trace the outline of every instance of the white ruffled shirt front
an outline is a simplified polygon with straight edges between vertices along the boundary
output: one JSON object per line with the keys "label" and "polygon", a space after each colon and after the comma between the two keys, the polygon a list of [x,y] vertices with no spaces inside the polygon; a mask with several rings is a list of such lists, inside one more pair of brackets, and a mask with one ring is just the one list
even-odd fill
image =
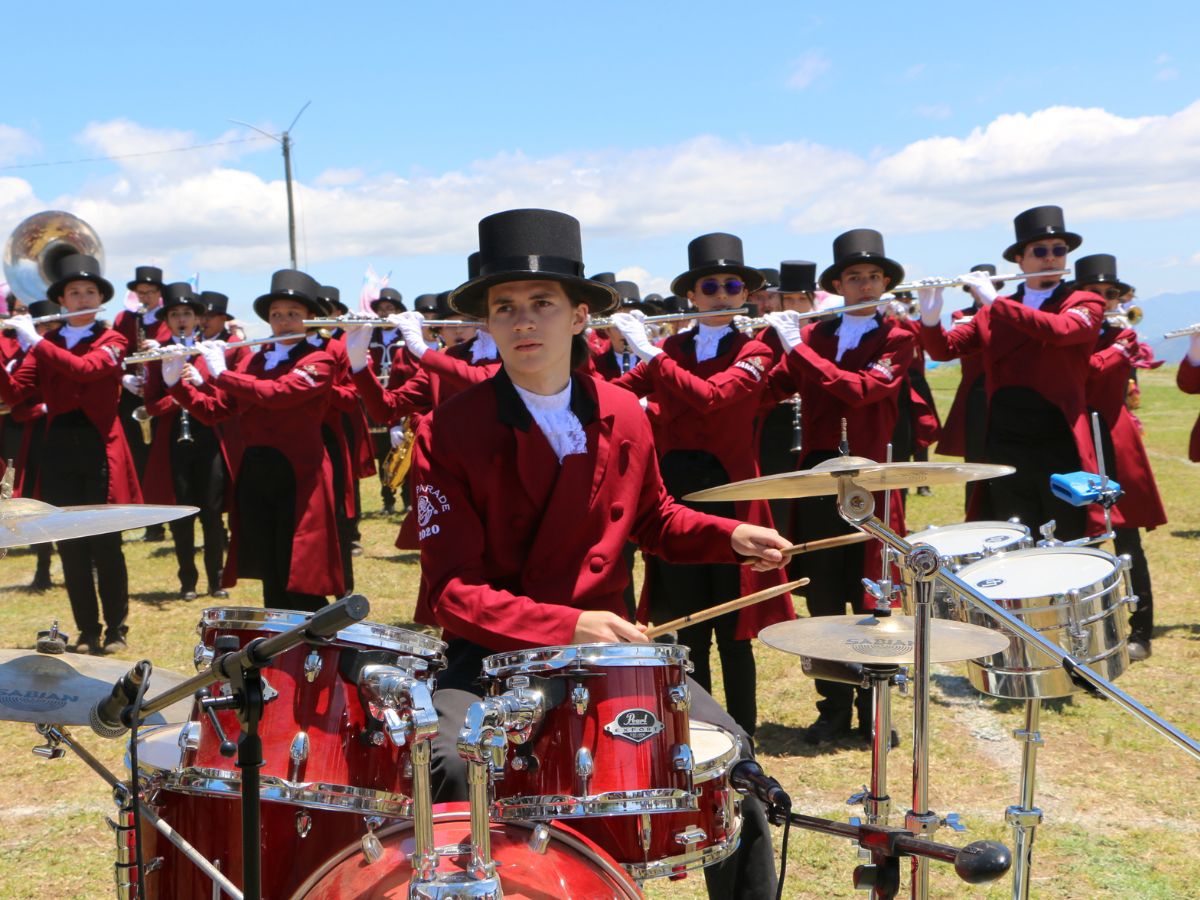
{"label": "white ruffled shirt front", "polygon": [[480,329],[476,332],[475,340],[471,348],[471,364],[476,364],[482,360],[498,358],[498,350],[493,337],[486,330]]}
{"label": "white ruffled shirt front", "polygon": [[295,345],[280,345],[279,343],[272,345],[271,349],[264,351],[264,367],[267,371],[271,370],[288,358]]}
{"label": "white ruffled shirt front", "polygon": [[874,316],[844,315],[838,329],[838,346],[835,360],[840,362],[844,354],[858,346],[863,336],[875,328],[878,324]]}
{"label": "white ruffled shirt front", "polygon": [[717,354],[717,350],[721,340],[728,333],[730,325],[710,326],[697,321],[697,332],[695,338],[696,362],[703,362],[715,358]]}
{"label": "white ruffled shirt front", "polygon": [[572,384],[568,383],[565,389],[553,395],[542,395],[533,393],[514,384],[516,391],[555,452],[560,464],[567,455],[587,454],[587,438],[582,424],[570,407]]}
{"label": "white ruffled shirt front", "polygon": [[92,326],[76,326],[67,324],[60,328],[60,333],[68,349],[73,349],[81,340],[92,335]]}
{"label": "white ruffled shirt front", "polygon": [[1057,288],[1057,284],[1055,286],[1045,290],[1035,290],[1026,286],[1022,299],[1023,304],[1034,309],[1040,310],[1042,306],[1050,297]]}

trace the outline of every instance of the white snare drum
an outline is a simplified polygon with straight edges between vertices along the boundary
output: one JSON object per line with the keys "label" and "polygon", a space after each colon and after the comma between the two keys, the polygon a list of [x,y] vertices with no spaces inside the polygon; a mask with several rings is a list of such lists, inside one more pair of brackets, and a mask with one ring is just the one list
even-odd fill
{"label": "white snare drum", "polygon": [[[953,572],[996,553],[1028,548],[1033,546],[1029,528],[1018,523],[999,521],[975,521],[940,527],[934,526],[910,535],[906,538],[912,545],[923,544],[933,547],[940,557],[948,559]],[[933,617],[967,622],[963,601],[936,581],[933,588],[932,611]],[[901,566],[901,581],[905,588],[902,595],[903,612],[907,615],[914,615],[914,585],[911,573]]]}
{"label": "white snare drum", "polygon": [[[1030,627],[1109,680],[1115,680],[1128,666],[1128,611],[1137,601],[1129,586],[1128,561],[1096,549],[1080,547],[1045,547],[1000,554],[961,569],[957,576]],[[984,660],[968,662],[968,675],[974,687],[989,695],[1013,699],[1025,699],[1066,696],[1080,690],[1057,661],[1031,646],[981,610],[967,604],[967,621],[1010,634],[1010,648]]]}

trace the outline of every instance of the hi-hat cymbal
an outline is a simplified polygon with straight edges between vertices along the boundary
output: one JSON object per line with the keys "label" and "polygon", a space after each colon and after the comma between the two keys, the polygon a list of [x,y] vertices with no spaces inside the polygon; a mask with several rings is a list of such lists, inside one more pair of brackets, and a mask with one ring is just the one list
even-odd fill
{"label": "hi-hat cymbal", "polygon": [[[911,616],[894,615],[877,618],[870,615],[850,615],[799,619],[770,625],[759,633],[759,638],[769,646],[791,654],[825,660],[882,665],[901,665],[914,663],[915,621]],[[929,644],[930,662],[939,663],[975,659],[995,654],[1009,647],[1009,638],[1000,632],[980,626],[933,618]]]}
{"label": "hi-hat cymbal", "polygon": [[912,489],[923,486],[958,484],[1008,475],[1016,471],[1012,466],[972,463],[878,463],[862,457],[838,457],[819,464],[811,469],[765,476],[736,482],[687,494],[683,499],[690,501],[724,501],[794,499],[838,494],[839,477],[852,475],[855,483],[871,492],[896,489]]}
{"label": "hi-hat cymbal", "polygon": [[[49,655],[30,650],[0,650],[0,720],[39,724],[88,725],[90,709],[98,702],[110,696],[114,683],[130,670],[132,662],[79,654]],[[191,698],[178,702],[164,710],[146,717],[145,725],[187,722],[192,708]],[[154,667],[145,696],[150,697],[184,681],[184,675]]]}
{"label": "hi-hat cymbal", "polygon": [[145,527],[178,519],[197,513],[199,508],[193,506],[132,504],[126,505],[107,504],[83,506],[56,507],[30,498],[13,498],[0,501],[0,549],[84,537]]}

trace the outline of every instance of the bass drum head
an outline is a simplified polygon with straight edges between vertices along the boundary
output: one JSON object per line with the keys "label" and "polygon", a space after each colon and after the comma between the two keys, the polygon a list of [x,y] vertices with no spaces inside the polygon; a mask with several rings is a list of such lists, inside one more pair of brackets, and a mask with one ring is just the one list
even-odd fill
{"label": "bass drum head", "polygon": [[[492,851],[505,900],[560,900],[564,898],[638,898],[642,896],[635,883],[612,858],[588,839],[558,822],[548,824],[550,835],[544,851],[529,846],[535,825],[518,823],[490,824]],[[292,897],[310,900],[400,900],[408,897],[412,871],[413,832],[411,823],[405,822],[374,832],[383,845],[383,856],[376,863],[368,865],[357,842],[347,847],[302,886]],[[437,873],[441,879],[465,879],[470,855],[469,804],[463,803],[434,805],[434,846],[441,848],[460,846],[464,852],[454,855],[439,855]]]}

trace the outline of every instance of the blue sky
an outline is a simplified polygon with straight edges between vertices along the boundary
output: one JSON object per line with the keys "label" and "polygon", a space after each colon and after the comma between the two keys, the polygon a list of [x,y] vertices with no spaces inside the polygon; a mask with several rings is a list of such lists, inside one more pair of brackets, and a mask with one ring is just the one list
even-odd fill
{"label": "blue sky", "polygon": [[177,278],[199,269],[204,287],[227,290],[242,309],[288,259],[279,147],[264,141],[100,163],[8,168],[233,140],[252,134],[228,121],[237,118],[273,130],[285,127],[304,101],[313,101],[295,129],[295,167],[300,189],[302,267],[354,294],[367,264],[388,272],[406,296],[451,287],[460,280],[478,216],[512,205],[554,205],[582,219],[589,270],[628,269],[650,290],[685,268],[687,239],[710,230],[741,234],[753,265],[806,257],[826,265],[832,236],[851,226],[878,226],[911,274],[955,274],[980,261],[1000,262],[1015,213],[1034,204],[1060,202],[1088,252],[1117,252],[1124,276],[1147,294],[1191,289],[1200,268],[1200,94],[1193,40],[1200,14],[1185,4],[1061,3],[1014,10],[983,4],[620,3],[404,4],[160,4],[58,4],[54,23],[27,3],[6,10],[8,34],[42,36],[8,43],[5,62],[13,77],[0,118],[0,223],[7,232],[26,213],[61,204],[89,217],[105,241],[115,279],[139,261],[156,261]]}

